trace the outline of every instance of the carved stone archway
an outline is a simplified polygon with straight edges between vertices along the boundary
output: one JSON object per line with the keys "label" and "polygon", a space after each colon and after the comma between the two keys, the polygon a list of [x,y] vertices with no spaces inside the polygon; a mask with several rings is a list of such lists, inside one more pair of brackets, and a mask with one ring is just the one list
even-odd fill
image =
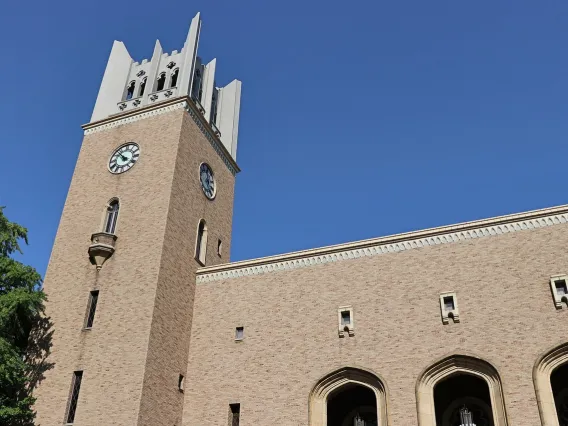
{"label": "carved stone archway", "polygon": [[383,381],[375,374],[365,370],[349,367],[344,367],[327,375],[316,384],[310,394],[309,401],[309,426],[327,426],[327,402],[328,398],[333,392],[346,385],[352,384],[364,386],[372,390],[375,394],[377,406],[377,416],[378,426],[388,426],[387,411],[387,392]]}
{"label": "carved stone archway", "polygon": [[493,418],[495,426],[507,426],[507,421],[502,388],[500,379],[497,371],[492,365],[485,361],[475,357],[462,355],[452,355],[443,359],[425,370],[420,377],[417,384],[416,391],[418,415],[418,422],[419,426],[436,426],[436,414],[434,396],[434,388],[437,383],[454,375],[461,374],[466,374],[475,376],[484,380],[488,384],[491,405],[493,414]]}
{"label": "carved stone archway", "polygon": [[533,377],[537,399],[541,420],[543,426],[559,426],[559,424],[552,386],[551,385],[551,375],[555,370],[568,362],[568,342],[562,344],[547,352],[539,358],[535,364],[533,371]]}

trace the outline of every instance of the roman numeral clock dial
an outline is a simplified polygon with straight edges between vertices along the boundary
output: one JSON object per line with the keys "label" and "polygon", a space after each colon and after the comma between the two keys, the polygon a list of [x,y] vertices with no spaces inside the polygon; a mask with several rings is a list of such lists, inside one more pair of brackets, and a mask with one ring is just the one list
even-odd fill
{"label": "roman numeral clock dial", "polygon": [[134,166],[138,159],[140,155],[140,150],[139,146],[135,143],[129,142],[117,148],[113,153],[109,161],[109,171],[114,174],[119,174],[127,171]]}

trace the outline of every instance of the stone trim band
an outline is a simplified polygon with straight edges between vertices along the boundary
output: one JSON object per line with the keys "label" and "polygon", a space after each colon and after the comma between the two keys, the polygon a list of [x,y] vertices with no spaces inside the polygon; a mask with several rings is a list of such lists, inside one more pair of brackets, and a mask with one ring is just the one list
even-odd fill
{"label": "stone trim band", "polygon": [[132,111],[116,115],[96,122],[83,125],[84,135],[88,135],[111,129],[122,125],[131,123],[145,119],[154,116],[159,115],[184,108],[192,118],[200,130],[210,143],[216,152],[221,158],[234,177],[240,170],[238,166],[221,142],[214,134],[209,125],[201,117],[200,113],[197,112],[188,98],[184,96]]}
{"label": "stone trim band", "polygon": [[203,283],[245,276],[295,269],[356,258],[373,256],[444,244],[550,226],[568,223],[568,204],[562,206],[509,215],[418,231],[405,233],[384,237],[302,251],[202,268],[197,270],[197,283]]}

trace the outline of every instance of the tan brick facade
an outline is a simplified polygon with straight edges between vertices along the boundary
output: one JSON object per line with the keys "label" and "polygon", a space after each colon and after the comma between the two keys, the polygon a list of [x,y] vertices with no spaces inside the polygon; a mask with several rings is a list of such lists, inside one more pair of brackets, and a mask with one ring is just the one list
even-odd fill
{"label": "tan brick facade", "polygon": [[[172,425],[181,423],[183,395],[177,388],[178,376],[186,371],[195,283],[194,273],[199,265],[194,259],[195,240],[199,219],[206,219],[209,229],[207,264],[214,264],[229,260],[216,254],[216,238],[222,239],[227,254],[230,247],[234,178],[190,115],[182,108],[87,135],[84,139],[58,231],[45,280],[45,290],[49,299],[47,310],[55,325],[51,362],[56,364],[37,391],[38,423],[45,426],[63,424],[73,370],[84,370],[75,425]],[[98,273],[87,256],[91,233],[101,231],[104,206],[113,196],[120,199],[120,213],[118,218],[116,251]],[[133,140],[140,145],[141,158],[131,171],[114,176],[106,170],[110,154],[118,145]],[[199,164],[206,161],[215,172],[218,189],[214,201],[207,200],[201,190],[198,177]],[[87,332],[83,328],[89,292],[94,289],[100,291],[94,326]]]}
{"label": "tan brick facade", "polygon": [[[533,380],[533,367],[541,354],[568,340],[565,331],[568,320],[568,311],[555,309],[549,286],[550,277],[568,270],[568,255],[563,248],[568,244],[568,223],[408,250],[291,269],[197,283],[188,374],[191,392],[186,392],[184,425],[225,426],[228,403],[241,402],[241,425],[316,425],[309,422],[309,395],[318,381],[332,371],[346,367],[356,367],[373,372],[385,382],[389,426],[409,426],[418,424],[416,391],[419,377],[429,367],[449,355],[462,354],[480,358],[495,367],[501,379],[508,425],[533,426],[541,425]],[[460,306],[460,323],[442,324],[438,295],[446,291],[456,291]],[[339,338],[337,331],[337,307],[352,304],[355,318],[354,337]],[[237,343],[233,339],[234,327],[245,326],[245,340]],[[232,270],[229,266],[204,270],[203,275]],[[280,259],[260,261],[256,265],[284,262]]]}
{"label": "tan brick facade", "polygon": [[[241,405],[240,426],[325,426],[325,400],[337,384],[358,380],[374,389],[384,409],[380,415],[380,426],[432,426],[431,391],[445,364],[455,372],[476,371],[489,382],[497,409],[496,426],[558,426],[549,420],[553,407],[546,376],[560,360],[568,360],[567,310],[555,307],[549,278],[568,274],[568,206],[542,211],[250,261],[229,263],[234,180],[231,163],[211,132],[184,99],[177,99],[139,114],[121,115],[88,127],[68,195],[45,280],[48,312],[55,324],[51,370],[37,392],[38,425],[63,425],[73,371],[84,371],[75,425],[226,426],[230,403]],[[115,253],[98,272],[87,256],[91,234],[101,231],[104,207],[113,196],[121,200]],[[107,172],[107,161],[114,148],[130,140],[140,144],[141,158],[131,171],[117,176]],[[218,188],[214,201],[207,200],[199,186],[198,169],[206,161],[214,171]],[[208,223],[208,251],[205,269],[194,259],[197,227],[201,218]],[[459,304],[459,322],[441,320],[440,294],[454,294]],[[93,330],[82,330],[90,290],[100,290]],[[341,334],[340,307],[352,309],[353,329]],[[185,375],[185,392],[177,390],[179,374]],[[245,327],[242,341],[235,340],[235,327]],[[217,239],[223,241],[223,256],[216,255]],[[560,354],[554,359],[547,354],[556,347]]]}

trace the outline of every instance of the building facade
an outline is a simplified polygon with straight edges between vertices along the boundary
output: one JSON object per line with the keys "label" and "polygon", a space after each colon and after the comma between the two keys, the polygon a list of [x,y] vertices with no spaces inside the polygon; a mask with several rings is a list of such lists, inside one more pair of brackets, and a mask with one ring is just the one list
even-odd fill
{"label": "building facade", "polygon": [[151,59],[135,62],[121,42],[114,42],[90,123],[84,125],[85,135],[59,226],[45,280],[47,311],[55,325],[51,361],[54,365],[36,392],[38,424],[185,426],[474,426],[568,426],[568,252],[568,205],[247,261],[229,263],[237,145],[241,84],[237,79],[222,88],[215,83],[216,60],[205,63],[196,55],[202,23],[198,14],[192,21],[186,42],[180,52],[164,53],[158,41]]}

